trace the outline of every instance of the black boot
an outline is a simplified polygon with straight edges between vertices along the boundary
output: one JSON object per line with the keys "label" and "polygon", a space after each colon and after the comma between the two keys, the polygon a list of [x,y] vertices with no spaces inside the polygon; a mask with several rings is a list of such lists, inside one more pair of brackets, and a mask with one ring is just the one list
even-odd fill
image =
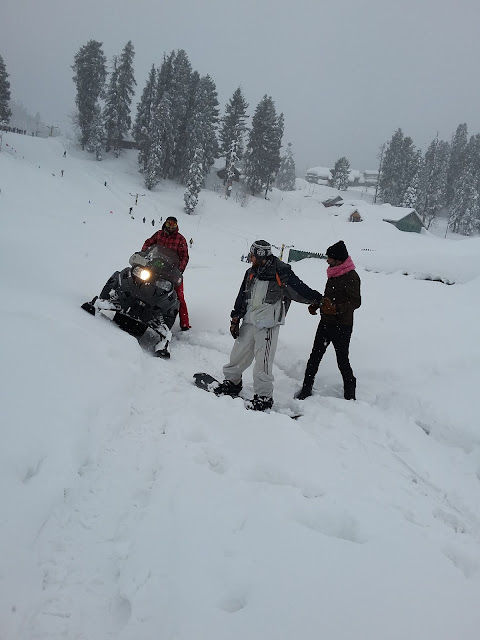
{"label": "black boot", "polygon": [[242,389],[242,382],[236,384],[229,380],[225,380],[213,391],[217,395],[227,395],[233,397],[237,397]]}
{"label": "black boot", "polygon": [[269,398],[264,396],[259,396],[255,394],[253,399],[245,403],[246,408],[251,410],[260,411],[264,411],[272,408],[273,404],[273,398]]}
{"label": "black boot", "polygon": [[352,380],[346,381],[344,383],[344,398],[347,400],[356,400],[356,394],[355,396],[356,388],[356,379]]}
{"label": "black boot", "polygon": [[311,396],[312,396],[312,387],[310,386],[303,385],[301,389],[295,393],[294,398],[299,400],[303,400]]}

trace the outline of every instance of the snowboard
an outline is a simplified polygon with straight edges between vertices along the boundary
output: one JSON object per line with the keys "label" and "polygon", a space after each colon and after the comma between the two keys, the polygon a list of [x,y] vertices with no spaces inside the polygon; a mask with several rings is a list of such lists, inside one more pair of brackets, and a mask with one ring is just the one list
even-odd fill
{"label": "snowboard", "polygon": [[[200,372],[193,375],[195,385],[199,388],[204,390],[208,392],[214,392],[216,388],[220,385],[219,381],[208,373]],[[296,420],[304,414],[293,413],[287,408],[283,410],[274,408],[270,409],[265,411],[264,413],[268,413],[272,411],[278,413],[282,415],[286,415],[292,419]]]}

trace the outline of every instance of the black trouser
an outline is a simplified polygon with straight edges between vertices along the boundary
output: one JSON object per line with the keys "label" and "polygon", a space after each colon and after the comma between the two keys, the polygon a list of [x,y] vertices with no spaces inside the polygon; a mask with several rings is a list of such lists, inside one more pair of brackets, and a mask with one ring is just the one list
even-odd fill
{"label": "black trouser", "polygon": [[356,381],[349,360],[349,347],[353,327],[349,325],[328,324],[321,321],[318,326],[312,350],[306,367],[303,386],[313,388],[314,381],[319,365],[326,350],[331,341],[333,345],[336,353],[337,363],[344,382],[344,394],[347,399],[355,399],[355,391]]}

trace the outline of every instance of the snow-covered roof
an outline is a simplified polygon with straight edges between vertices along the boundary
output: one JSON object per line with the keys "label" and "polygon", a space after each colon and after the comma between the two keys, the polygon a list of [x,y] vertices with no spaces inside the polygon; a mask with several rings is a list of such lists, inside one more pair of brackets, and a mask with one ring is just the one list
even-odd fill
{"label": "snow-covered roof", "polygon": [[307,170],[307,175],[315,175],[321,178],[328,179],[331,177],[331,170],[327,167],[315,167]]}
{"label": "snow-covered roof", "polygon": [[383,218],[386,221],[393,222],[397,222],[414,212],[421,221],[420,217],[414,208],[399,207],[395,207],[388,204],[380,205]]}
{"label": "snow-covered roof", "polygon": [[349,173],[349,179],[353,181],[355,179],[359,179],[361,174],[362,173],[358,170],[352,169]]}

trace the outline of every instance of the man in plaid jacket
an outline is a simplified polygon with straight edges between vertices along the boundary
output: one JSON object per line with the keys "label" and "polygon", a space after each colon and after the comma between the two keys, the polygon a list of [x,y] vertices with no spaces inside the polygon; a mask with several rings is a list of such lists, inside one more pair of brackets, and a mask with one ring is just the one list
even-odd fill
{"label": "man in plaid jacket", "polygon": [[[176,252],[179,257],[179,263],[178,268],[183,273],[188,263],[189,259],[188,246],[185,237],[179,233],[178,224],[176,217],[170,216],[165,221],[161,230],[156,233],[144,242],[142,249],[143,252],[155,245],[161,245]],[[183,285],[183,279],[182,283],[175,288],[180,304],[179,313],[181,330],[184,331],[190,329],[188,311],[184,296]]]}

